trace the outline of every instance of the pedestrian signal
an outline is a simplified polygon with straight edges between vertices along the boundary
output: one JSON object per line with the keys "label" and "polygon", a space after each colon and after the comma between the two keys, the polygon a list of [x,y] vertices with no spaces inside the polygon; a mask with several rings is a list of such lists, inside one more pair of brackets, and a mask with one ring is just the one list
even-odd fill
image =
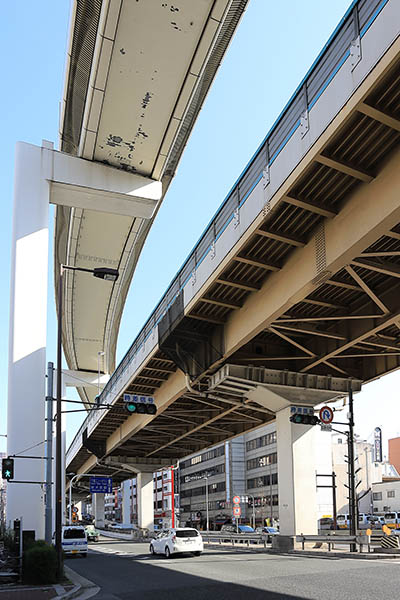
{"label": "pedestrian signal", "polygon": [[7,457],[7,458],[2,459],[2,478],[7,480],[8,481],[13,479],[14,477],[14,459],[12,458]]}

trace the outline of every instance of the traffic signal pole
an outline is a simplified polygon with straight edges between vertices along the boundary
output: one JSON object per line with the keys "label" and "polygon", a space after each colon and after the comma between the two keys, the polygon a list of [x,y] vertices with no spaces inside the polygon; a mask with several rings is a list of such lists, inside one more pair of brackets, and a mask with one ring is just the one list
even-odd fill
{"label": "traffic signal pole", "polygon": [[[349,480],[349,506],[350,528],[350,535],[355,536],[357,532],[357,514],[355,481],[354,462],[354,418],[353,395],[352,389],[350,385],[349,394],[349,433],[347,437],[348,445],[348,462],[349,468],[348,472]],[[350,544],[350,552],[356,552],[356,544]]]}
{"label": "traffic signal pole", "polygon": [[46,489],[45,516],[45,539],[48,544],[52,544],[52,497],[53,449],[53,380],[54,366],[52,362],[49,362],[47,372],[47,397],[46,438]]}
{"label": "traffic signal pole", "polygon": [[63,561],[61,540],[62,532],[62,413],[62,350],[62,322],[63,300],[63,278],[64,272],[62,265],[60,271],[58,285],[58,320],[57,343],[57,367],[56,390],[56,440],[55,493],[55,545],[57,557],[57,577],[59,581],[63,573]]}

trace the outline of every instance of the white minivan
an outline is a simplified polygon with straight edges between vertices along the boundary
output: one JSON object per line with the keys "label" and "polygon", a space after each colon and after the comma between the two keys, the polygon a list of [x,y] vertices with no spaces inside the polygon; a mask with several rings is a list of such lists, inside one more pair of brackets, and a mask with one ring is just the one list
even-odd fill
{"label": "white minivan", "polygon": [[84,527],[78,525],[74,526],[72,525],[70,526],[63,526],[62,529],[62,540],[61,538],[63,552],[64,551],[67,555],[72,554],[79,554],[83,557],[87,557],[88,550],[88,546],[87,535]]}

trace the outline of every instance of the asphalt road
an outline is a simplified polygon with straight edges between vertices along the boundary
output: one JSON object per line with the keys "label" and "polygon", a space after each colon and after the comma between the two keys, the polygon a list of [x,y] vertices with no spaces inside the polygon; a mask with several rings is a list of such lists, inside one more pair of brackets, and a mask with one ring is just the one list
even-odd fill
{"label": "asphalt road", "polygon": [[162,556],[151,557],[148,551],[148,544],[131,543],[103,538],[96,544],[91,544],[88,558],[73,557],[66,560],[66,564],[101,588],[100,592],[92,598],[96,600],[215,600],[297,600],[301,599],[316,600],[386,600],[399,597],[400,571],[400,562],[394,559],[382,560],[370,560],[291,556],[279,556],[253,550],[206,549],[200,557],[182,556],[166,559]]}

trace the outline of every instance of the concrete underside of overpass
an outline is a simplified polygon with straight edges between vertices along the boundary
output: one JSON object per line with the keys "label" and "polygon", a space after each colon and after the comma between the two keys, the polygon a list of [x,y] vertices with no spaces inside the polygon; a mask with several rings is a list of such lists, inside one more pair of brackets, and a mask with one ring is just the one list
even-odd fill
{"label": "concrete underside of overpass", "polygon": [[[256,219],[183,311],[177,299],[172,321],[164,327],[160,343],[132,377],[124,392],[154,394],[158,408],[157,417],[128,416],[123,407],[122,394],[89,435],[92,440],[106,440],[103,457],[169,457],[171,461],[259,426],[275,418],[274,411],[247,399],[239,407],[231,392],[211,393],[209,378],[225,364],[261,367],[370,381],[398,368],[400,364],[400,149],[400,44],[397,40],[318,139]],[[68,469],[84,473],[96,467],[97,459],[82,447],[71,461]]]}
{"label": "concrete underside of overpass", "polygon": [[[162,196],[151,215],[132,215],[116,210],[112,214],[68,203],[57,207],[55,223],[55,289],[57,289],[61,263],[90,269],[101,266],[118,269],[120,277],[112,287],[98,286],[92,279],[75,272],[69,272],[64,292],[63,347],[69,368],[76,371],[109,374],[114,371],[117,338],[123,309],[138,258],[153,221],[176,170],[181,156],[208,91],[247,4],[247,0],[203,0],[196,2],[177,1],[172,5],[154,0],[135,2],[128,0],[74,0],[73,5],[60,131],[61,149],[64,153],[163,183]],[[92,401],[97,393],[96,386],[80,386],[79,391],[83,402]]]}

